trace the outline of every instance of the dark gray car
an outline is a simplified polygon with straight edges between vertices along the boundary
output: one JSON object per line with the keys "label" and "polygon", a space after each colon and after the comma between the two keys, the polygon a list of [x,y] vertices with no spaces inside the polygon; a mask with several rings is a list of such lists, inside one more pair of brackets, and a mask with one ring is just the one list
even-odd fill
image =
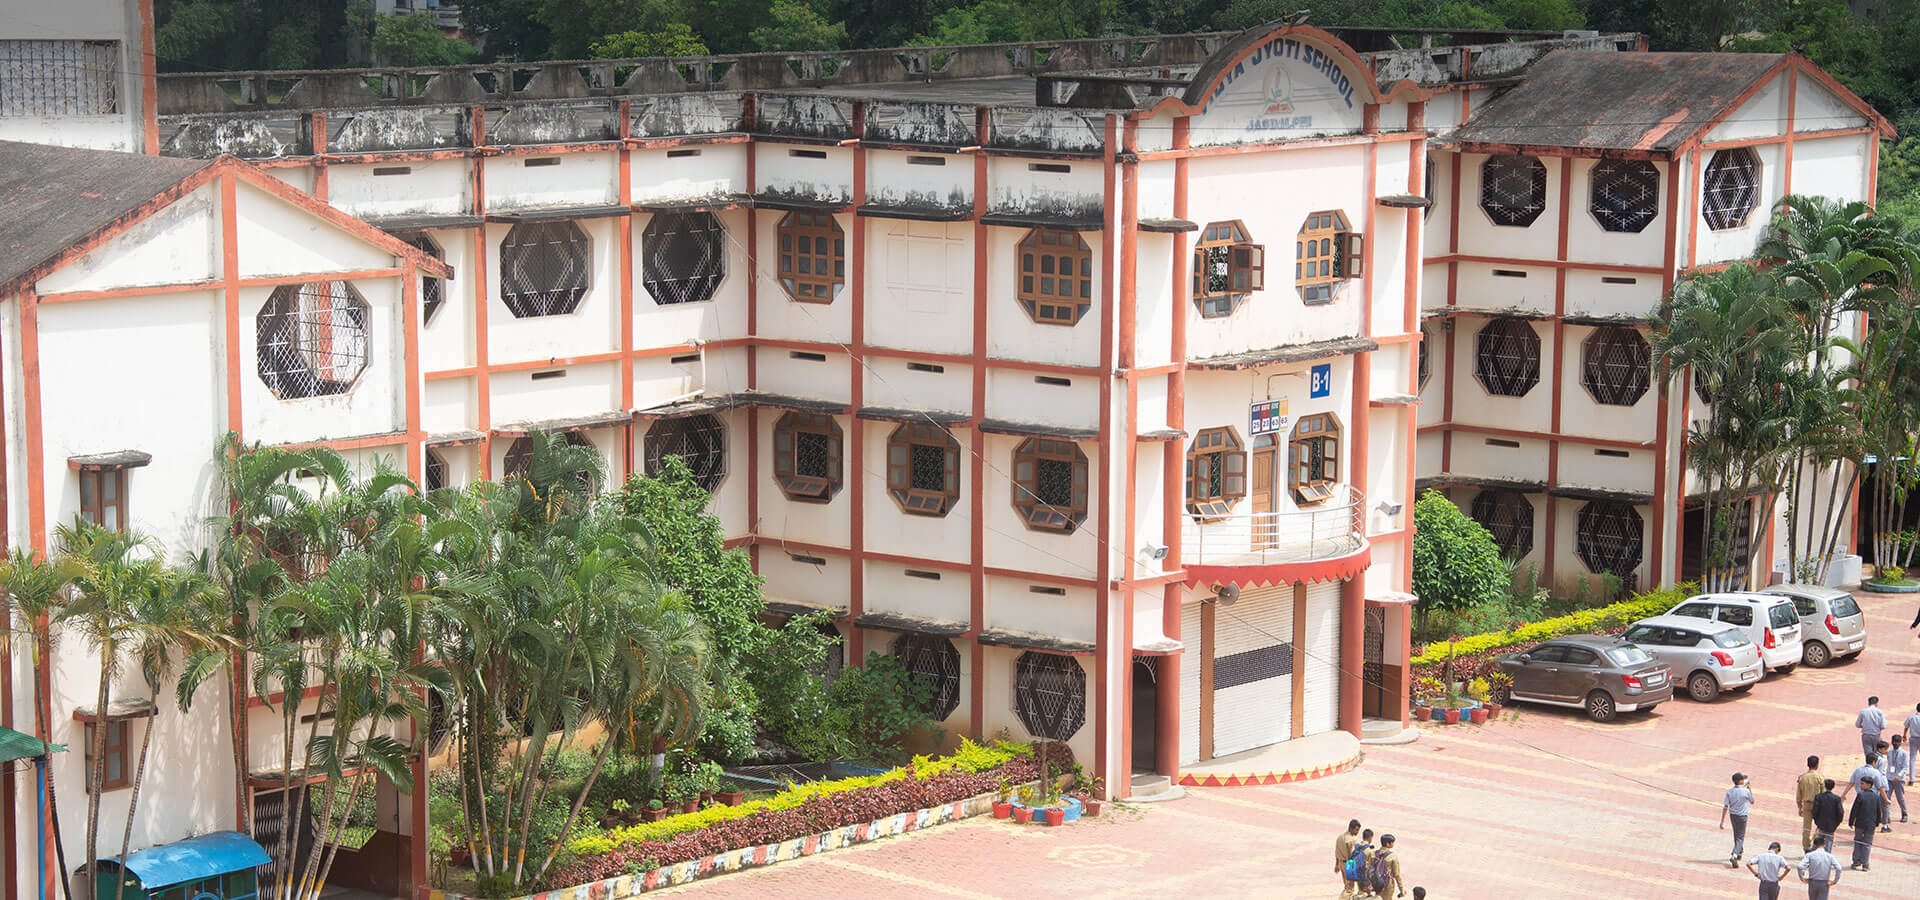
{"label": "dark gray car", "polygon": [[1636,645],[1619,637],[1596,635],[1573,635],[1549,640],[1526,651],[1498,659],[1499,670],[1512,677],[1511,695],[1513,700],[1584,709],[1592,720],[1604,722],[1615,718],[1617,713],[1649,709],[1672,698],[1672,669]]}

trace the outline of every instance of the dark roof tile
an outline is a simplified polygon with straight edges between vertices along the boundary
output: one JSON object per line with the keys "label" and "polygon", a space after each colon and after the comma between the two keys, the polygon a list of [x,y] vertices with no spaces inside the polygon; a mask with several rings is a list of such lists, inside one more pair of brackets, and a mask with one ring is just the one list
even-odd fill
{"label": "dark roof tile", "polygon": [[0,287],[9,286],[71,247],[132,212],[214,161],[168,158],[118,152],[68,148],[0,140],[0,207],[8,211],[0,220]]}

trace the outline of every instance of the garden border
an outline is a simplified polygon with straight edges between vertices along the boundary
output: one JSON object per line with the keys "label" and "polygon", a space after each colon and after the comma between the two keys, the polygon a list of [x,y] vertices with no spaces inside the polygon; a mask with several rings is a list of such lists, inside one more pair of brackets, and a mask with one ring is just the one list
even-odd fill
{"label": "garden border", "polygon": [[[984,814],[991,816],[993,804],[1002,792],[995,790],[933,807],[898,813],[868,822],[861,822],[772,844],[744,847],[668,865],[640,874],[621,875],[590,883],[521,895],[512,900],[612,900],[639,895],[653,889],[684,884],[715,875],[761,867],[925,829]],[[431,888],[427,900],[484,900],[473,896]],[[1040,787],[1040,778],[1015,787]]]}

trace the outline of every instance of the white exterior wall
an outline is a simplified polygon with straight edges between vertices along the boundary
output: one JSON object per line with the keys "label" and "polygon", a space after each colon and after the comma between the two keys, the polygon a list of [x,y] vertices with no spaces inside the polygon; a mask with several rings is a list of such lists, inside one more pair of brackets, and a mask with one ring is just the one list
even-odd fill
{"label": "white exterior wall", "polygon": [[112,114],[21,116],[0,117],[0,140],[14,140],[74,147],[142,152],[144,136],[142,57],[141,0],[78,0],[54,4],[30,3],[16,0],[0,25],[0,39],[118,41],[116,61],[112,72],[86,74],[111,81],[116,98],[115,110]]}

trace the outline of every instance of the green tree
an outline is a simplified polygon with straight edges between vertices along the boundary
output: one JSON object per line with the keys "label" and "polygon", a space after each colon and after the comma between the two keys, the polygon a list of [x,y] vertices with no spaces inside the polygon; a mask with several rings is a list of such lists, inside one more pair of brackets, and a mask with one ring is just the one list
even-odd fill
{"label": "green tree", "polygon": [[1423,628],[1429,610],[1456,611],[1501,597],[1508,586],[1509,572],[1491,535],[1438,491],[1428,490],[1415,502],[1412,586],[1420,601],[1417,608]]}
{"label": "green tree", "polygon": [[650,32],[628,31],[608,35],[590,46],[590,56],[600,59],[621,59],[630,58],[704,56],[710,52],[705,43],[685,23],[669,23],[662,30]]}
{"label": "green tree", "polygon": [[761,51],[806,51],[836,49],[846,45],[848,28],[844,22],[829,22],[808,0],[772,0],[769,12],[769,23],[752,29],[749,38],[754,47]]}
{"label": "green tree", "polygon": [[374,57],[384,64],[399,66],[435,66],[456,65],[471,62],[478,53],[467,41],[445,37],[429,13],[418,12],[381,17],[375,26],[372,42]]}

